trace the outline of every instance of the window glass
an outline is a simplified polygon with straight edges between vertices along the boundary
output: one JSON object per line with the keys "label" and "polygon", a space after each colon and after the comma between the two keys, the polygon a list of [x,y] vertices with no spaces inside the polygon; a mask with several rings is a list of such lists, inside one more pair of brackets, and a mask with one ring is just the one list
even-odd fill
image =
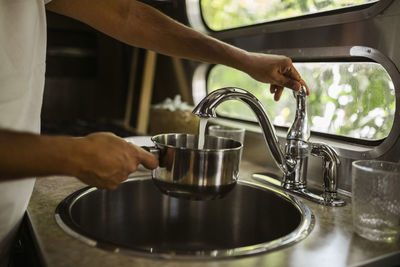
{"label": "window glass", "polygon": [[200,0],[201,11],[205,22],[209,28],[215,31],[229,29],[261,23],[271,21],[289,18],[314,13],[358,5],[374,2],[378,0],[267,0]]}
{"label": "window glass", "polygon": [[[378,140],[386,137],[389,133],[393,123],[395,111],[395,99],[394,86],[389,75],[382,66],[376,63],[356,62],[347,63],[339,62],[334,62],[322,63],[293,63],[310,88],[311,94],[307,99],[311,127],[313,131],[369,140]],[[295,111],[295,100],[292,93],[289,89],[285,89],[280,101],[275,102],[269,91],[270,86],[256,81],[243,72],[221,65],[217,65],[210,70],[207,87],[209,92],[224,87],[238,87],[251,92],[262,102],[271,121],[277,126],[290,126],[294,119]],[[239,101],[228,101],[221,104],[217,109],[218,115],[233,118],[251,121],[256,121],[256,117],[246,104]]]}

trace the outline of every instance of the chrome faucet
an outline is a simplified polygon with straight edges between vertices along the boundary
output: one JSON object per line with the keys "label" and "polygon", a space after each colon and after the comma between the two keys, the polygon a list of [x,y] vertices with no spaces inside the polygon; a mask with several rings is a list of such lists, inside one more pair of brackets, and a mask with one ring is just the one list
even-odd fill
{"label": "chrome faucet", "polygon": [[[280,186],[289,191],[307,198],[308,199],[329,206],[341,206],[346,203],[337,197],[337,169],[340,162],[336,152],[333,148],[325,144],[309,142],[310,132],[307,115],[306,94],[305,87],[298,92],[294,93],[297,105],[295,119],[287,134],[286,145],[284,151],[280,146],[278,138],[274,128],[260,101],[252,94],[245,90],[231,87],[227,87],[214,91],[205,97],[193,110],[193,114],[203,118],[207,118],[216,117],[216,108],[223,102],[230,100],[240,100],[248,105],[255,114],[262,129],[264,138],[277,165],[283,173],[283,177],[280,182]],[[307,164],[309,155],[322,157],[323,161],[323,170],[324,192],[320,195],[314,194],[307,189]],[[265,175],[255,175],[254,177],[263,181],[268,181],[273,178],[266,178]]]}

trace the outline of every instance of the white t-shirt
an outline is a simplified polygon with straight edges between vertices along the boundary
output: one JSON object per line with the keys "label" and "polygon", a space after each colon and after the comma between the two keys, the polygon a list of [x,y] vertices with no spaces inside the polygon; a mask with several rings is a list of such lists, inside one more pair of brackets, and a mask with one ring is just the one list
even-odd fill
{"label": "white t-shirt", "polygon": [[[10,129],[27,132],[40,133],[40,114],[43,95],[45,68],[46,44],[46,31],[45,4],[45,0],[0,0],[0,128]],[[4,265],[8,257],[10,247],[13,243],[20,223],[29,201],[35,181],[34,177],[26,179],[0,182],[0,266]]]}

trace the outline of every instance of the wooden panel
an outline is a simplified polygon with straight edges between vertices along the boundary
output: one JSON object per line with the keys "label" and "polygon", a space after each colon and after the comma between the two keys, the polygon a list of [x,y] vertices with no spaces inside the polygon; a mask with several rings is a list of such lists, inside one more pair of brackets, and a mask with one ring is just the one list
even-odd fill
{"label": "wooden panel", "polygon": [[145,58],[143,78],[141,89],[141,93],[139,107],[137,126],[136,128],[138,133],[143,133],[143,134],[147,132],[148,124],[150,109],[154,80],[154,76],[156,67],[156,61],[157,55],[154,51],[147,50]]}
{"label": "wooden panel", "polygon": [[182,61],[181,59],[174,57],[172,57],[172,61],[174,68],[175,73],[178,83],[179,92],[181,96],[183,101],[188,103],[191,104],[192,102],[189,86],[186,77]]}

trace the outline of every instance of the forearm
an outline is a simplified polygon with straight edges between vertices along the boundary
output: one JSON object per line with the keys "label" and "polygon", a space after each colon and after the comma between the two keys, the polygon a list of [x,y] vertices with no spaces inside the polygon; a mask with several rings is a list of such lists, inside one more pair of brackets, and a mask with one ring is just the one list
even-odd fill
{"label": "forearm", "polygon": [[[166,16],[157,10],[138,2],[134,2],[136,7],[131,9],[131,13],[127,17],[126,23],[120,23],[124,26],[119,36],[115,36],[116,38],[134,46],[145,47],[160,53],[172,56],[205,62],[218,64],[222,64],[237,68],[241,68],[240,63],[245,61],[247,52],[211,37],[200,33]],[[119,31],[110,30],[110,33]],[[135,38],[138,36],[142,38]]]}
{"label": "forearm", "polygon": [[271,84],[270,91],[274,96],[275,101],[279,99],[285,86],[294,90],[300,90],[301,85],[305,85],[309,95],[309,89],[293,65],[291,59],[284,56],[270,55],[259,53],[251,53],[195,31],[173,20],[152,7],[134,0],[54,0],[46,6],[50,10],[77,19],[119,40],[131,45],[148,49],[167,55],[205,62],[230,66],[246,73],[258,81]]}
{"label": "forearm", "polygon": [[80,1],[79,8],[74,8],[75,4],[75,0],[55,0],[48,5],[48,9],[78,19],[99,30],[119,40],[131,45],[152,50],[162,54],[205,62],[222,64],[244,70],[245,66],[242,66],[246,61],[247,52],[245,51],[198,32],[168,17],[157,10],[145,4],[135,1],[127,1],[123,0],[115,1],[96,1],[92,3],[90,0]]}
{"label": "forearm", "polygon": [[158,161],[156,157],[150,153],[118,137],[111,133],[94,133],[87,136],[78,138],[65,136],[48,136],[4,130],[0,129],[0,180],[11,179],[15,179],[23,177],[57,175],[64,175],[73,176],[79,179],[84,183],[102,188],[115,189],[123,180],[127,179],[129,174],[135,172],[138,165],[141,164],[148,168],[153,169],[158,166]]}
{"label": "forearm", "polygon": [[56,174],[64,174],[68,175],[72,174],[73,153],[75,138],[58,136],[43,136],[27,133],[4,130],[0,130],[0,179],[8,179],[32,176],[42,176]]}

